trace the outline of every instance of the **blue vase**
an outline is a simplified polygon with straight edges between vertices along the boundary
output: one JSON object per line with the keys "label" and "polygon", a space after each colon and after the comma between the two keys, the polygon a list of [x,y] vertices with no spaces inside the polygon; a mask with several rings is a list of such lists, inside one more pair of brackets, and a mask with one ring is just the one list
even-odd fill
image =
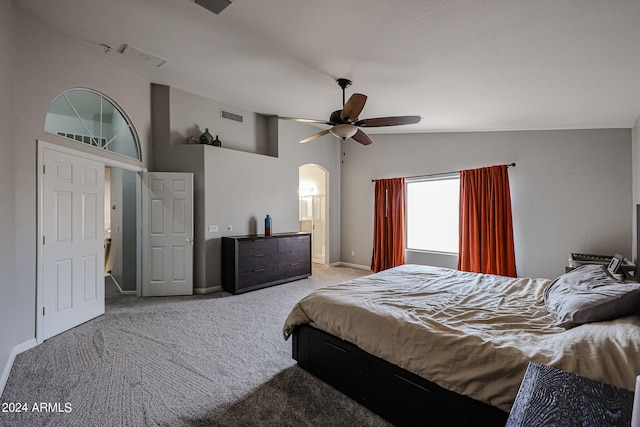
{"label": "blue vase", "polygon": [[265,219],[265,235],[267,236],[271,236],[272,232],[272,220],[270,216],[271,215],[267,215]]}

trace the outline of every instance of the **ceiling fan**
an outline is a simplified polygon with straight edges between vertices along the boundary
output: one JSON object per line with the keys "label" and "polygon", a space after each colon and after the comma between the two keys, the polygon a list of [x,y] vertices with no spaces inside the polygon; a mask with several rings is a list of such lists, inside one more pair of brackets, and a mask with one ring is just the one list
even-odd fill
{"label": "ceiling fan", "polygon": [[345,89],[351,85],[352,81],[341,77],[337,82],[342,89],[343,95],[343,109],[332,112],[328,121],[311,119],[307,119],[288,117],[280,117],[280,119],[317,124],[324,124],[333,126],[329,129],[321,131],[300,141],[300,143],[305,143],[330,133],[343,140],[351,138],[364,145],[368,145],[372,143],[371,138],[359,128],[392,126],[418,123],[422,118],[419,116],[403,116],[372,118],[364,119],[360,120],[358,117],[363,109],[367,99],[366,95],[354,93],[345,104]]}

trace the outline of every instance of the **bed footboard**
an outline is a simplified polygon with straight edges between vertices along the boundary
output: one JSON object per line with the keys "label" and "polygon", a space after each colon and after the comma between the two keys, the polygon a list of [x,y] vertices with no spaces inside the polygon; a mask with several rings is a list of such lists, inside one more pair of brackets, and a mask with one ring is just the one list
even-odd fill
{"label": "bed footboard", "polygon": [[293,357],[301,367],[395,425],[488,426],[505,426],[508,414],[494,407],[447,390],[427,380],[363,351],[355,345],[322,331],[307,325],[300,325],[295,328],[293,335]]}

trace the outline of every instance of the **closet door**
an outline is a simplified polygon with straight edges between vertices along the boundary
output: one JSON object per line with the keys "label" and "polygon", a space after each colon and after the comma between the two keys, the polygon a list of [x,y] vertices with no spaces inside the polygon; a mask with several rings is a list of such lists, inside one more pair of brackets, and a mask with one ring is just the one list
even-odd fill
{"label": "closet door", "polygon": [[98,316],[104,314],[104,238],[103,234],[104,220],[104,163],[47,149],[43,149],[41,177],[42,188],[41,197],[42,246],[43,338],[47,339]]}

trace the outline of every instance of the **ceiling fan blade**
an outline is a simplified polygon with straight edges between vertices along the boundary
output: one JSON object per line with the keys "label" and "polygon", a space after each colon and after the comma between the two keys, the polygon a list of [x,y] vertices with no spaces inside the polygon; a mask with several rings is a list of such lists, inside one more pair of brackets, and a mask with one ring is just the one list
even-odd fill
{"label": "ceiling fan blade", "polygon": [[306,123],[323,124],[332,125],[333,123],[324,120],[308,119],[303,118],[283,117],[278,117],[279,119],[286,120],[301,122]]}
{"label": "ceiling fan blade", "polygon": [[389,117],[373,118],[365,119],[361,120],[356,123],[357,126],[372,127],[379,127],[400,125],[404,125],[417,123],[421,120],[421,116],[397,116],[393,117]]}
{"label": "ceiling fan blade", "polygon": [[364,132],[361,130],[359,128],[355,135],[352,136],[353,139],[360,143],[364,145],[368,145],[372,143],[373,142],[369,136]]}
{"label": "ceiling fan blade", "polygon": [[339,117],[343,120],[353,121],[357,119],[360,113],[363,109],[367,99],[366,95],[356,93],[351,96],[344,106]]}
{"label": "ceiling fan blade", "polygon": [[305,143],[323,136],[329,133],[330,131],[330,129],[326,129],[328,130],[324,130],[312,135],[298,142],[302,143]]}

